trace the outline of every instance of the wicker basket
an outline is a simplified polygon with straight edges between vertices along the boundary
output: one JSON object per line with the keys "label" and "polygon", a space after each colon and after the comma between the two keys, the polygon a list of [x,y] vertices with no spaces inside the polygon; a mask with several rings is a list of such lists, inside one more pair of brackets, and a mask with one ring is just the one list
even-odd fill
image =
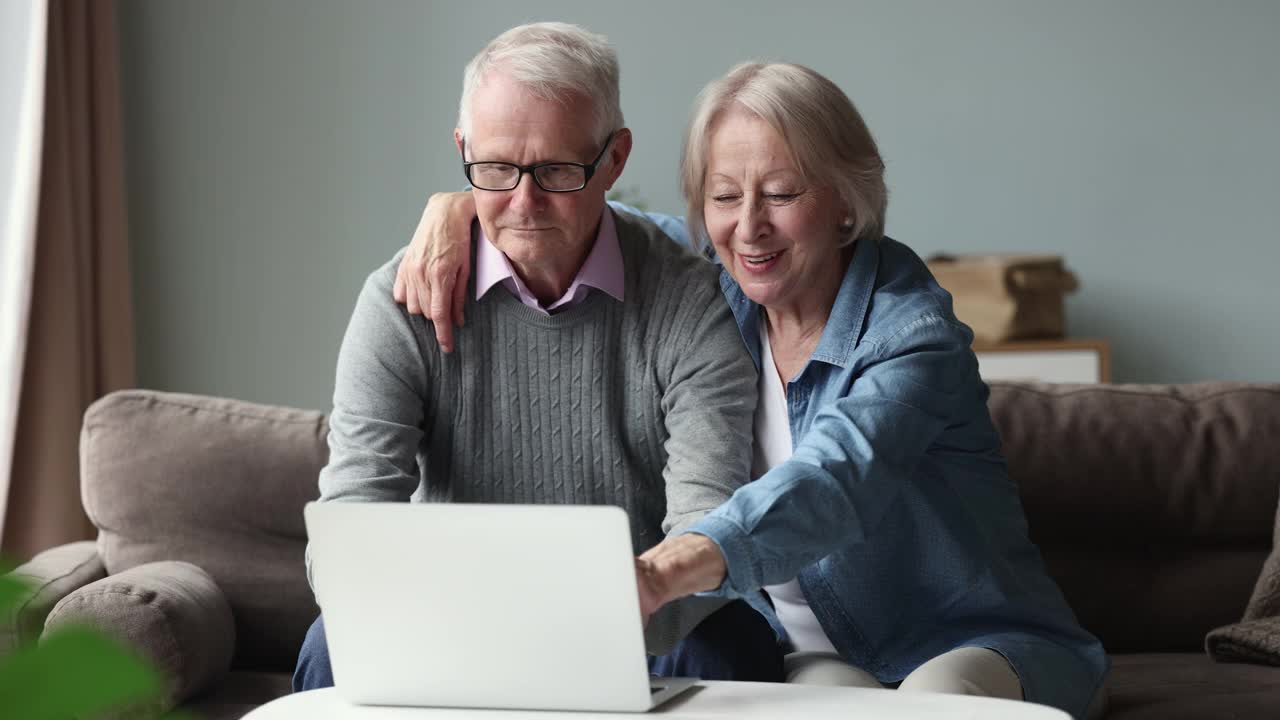
{"label": "wicker basket", "polygon": [[1075,275],[1064,267],[1061,257],[1049,255],[1008,255],[937,256],[928,259],[927,265],[941,286],[952,294],[956,316],[972,328],[977,341],[988,343],[1027,339],[1062,338],[1065,330],[1064,295],[1079,288]]}

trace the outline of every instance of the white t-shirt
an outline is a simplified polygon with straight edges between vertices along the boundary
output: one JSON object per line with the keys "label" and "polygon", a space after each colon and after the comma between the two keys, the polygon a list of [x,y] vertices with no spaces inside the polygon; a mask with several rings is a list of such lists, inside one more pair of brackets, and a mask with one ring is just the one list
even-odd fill
{"label": "white t-shirt", "polygon": [[[759,403],[754,420],[754,447],[752,473],[754,478],[758,478],[775,466],[789,459],[792,454],[792,442],[785,388],[779,377],[769,342],[765,314],[761,311],[759,327],[761,342],[761,369],[759,381]],[[795,578],[783,584],[767,586],[763,589],[771,596],[777,614],[794,646],[794,651],[836,652],[805,599]]]}

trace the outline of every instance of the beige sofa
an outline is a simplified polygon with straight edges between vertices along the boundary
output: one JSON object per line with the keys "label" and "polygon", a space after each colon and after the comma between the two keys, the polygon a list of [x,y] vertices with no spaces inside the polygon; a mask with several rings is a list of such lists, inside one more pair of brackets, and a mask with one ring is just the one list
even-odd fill
{"label": "beige sofa", "polygon": [[[1109,718],[1243,718],[1280,716],[1280,668],[1214,663],[1201,650],[1206,631],[1239,620],[1271,544],[1280,480],[1280,386],[1221,384],[1173,386],[1068,386],[997,384],[992,389],[991,408],[1004,437],[1012,475],[1021,487],[1032,534],[1084,625],[1101,637],[1113,657]],[[215,398],[128,390],[104,398],[86,412],[81,445],[84,506],[99,531],[98,540],[51,549],[18,569],[35,588],[14,617],[0,619],[0,649],[36,639],[46,628],[86,617],[149,653],[171,677],[171,702],[211,720],[240,717],[257,705],[290,691],[290,674],[305,631],[318,612],[304,576],[302,506],[317,495],[316,475],[326,458],[326,422],[320,413]]]}

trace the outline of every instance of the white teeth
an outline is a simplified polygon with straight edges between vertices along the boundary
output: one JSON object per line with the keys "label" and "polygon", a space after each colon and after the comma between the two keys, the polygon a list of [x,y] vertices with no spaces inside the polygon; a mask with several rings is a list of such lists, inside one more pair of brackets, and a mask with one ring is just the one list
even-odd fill
{"label": "white teeth", "polygon": [[765,263],[775,258],[781,252],[775,252],[775,253],[765,256],[757,258],[747,258],[746,262],[750,264],[756,265]]}

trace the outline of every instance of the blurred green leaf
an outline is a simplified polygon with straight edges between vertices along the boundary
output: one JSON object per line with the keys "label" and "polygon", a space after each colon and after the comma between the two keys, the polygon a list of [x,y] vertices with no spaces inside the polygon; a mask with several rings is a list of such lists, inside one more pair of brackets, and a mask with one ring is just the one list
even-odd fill
{"label": "blurred green leaf", "polygon": [[136,656],[96,630],[85,627],[68,627],[49,634],[35,647],[24,648],[11,657],[0,662],[0,706],[12,711],[12,717],[28,720],[61,720],[68,717],[80,717],[112,709],[155,701],[163,694],[163,685],[158,675]]}
{"label": "blurred green leaf", "polygon": [[18,606],[21,598],[27,591],[26,586],[18,580],[6,572],[0,575],[0,612],[5,612]]}
{"label": "blurred green leaf", "polygon": [[[24,720],[67,720],[71,718],[109,717],[115,712],[127,709],[129,718],[139,714],[156,717],[165,691],[163,679],[144,659],[96,629],[88,626],[70,626],[47,633],[38,644],[19,648],[7,657],[0,657],[0,717]],[[0,561],[5,570],[0,576],[0,616],[15,607],[30,590],[21,578],[8,573],[9,566]],[[165,716],[167,720],[197,720],[189,714],[176,713]]]}

